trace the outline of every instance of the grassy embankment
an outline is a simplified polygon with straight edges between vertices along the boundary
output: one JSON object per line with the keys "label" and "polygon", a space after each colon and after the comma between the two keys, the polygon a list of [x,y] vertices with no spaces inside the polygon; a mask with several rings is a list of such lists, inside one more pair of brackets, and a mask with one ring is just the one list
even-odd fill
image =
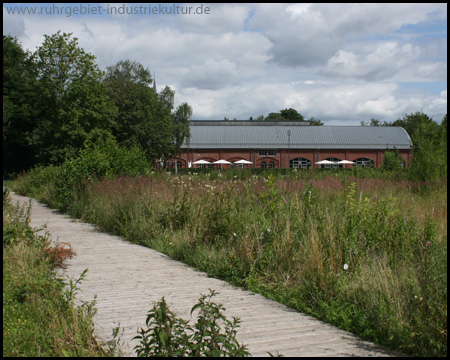
{"label": "grassy embankment", "polygon": [[[171,176],[159,174],[133,178],[124,177],[88,183],[74,197],[67,209],[72,215],[97,224],[104,230],[116,233],[131,241],[154,248],[218,277],[260,293],[301,311],[406,354],[420,356],[447,356],[447,184],[424,185],[419,192],[407,181],[378,176],[372,178],[356,177],[350,172],[294,172],[287,176],[256,177],[244,172],[235,171],[222,174]],[[49,184],[34,191],[45,201],[52,203],[56,184]],[[23,179],[16,189],[34,187]]]}
{"label": "grassy embankment", "polygon": [[84,273],[64,291],[64,283],[57,275],[57,267],[62,266],[65,259],[76,255],[68,244],[50,245],[48,234],[38,235],[29,226],[29,209],[11,205],[8,196],[8,191],[3,190],[3,357],[23,357],[100,356],[113,355],[112,349],[102,348],[94,338],[92,317],[95,312],[94,303],[88,303],[75,307],[73,302],[78,283],[85,277]]}

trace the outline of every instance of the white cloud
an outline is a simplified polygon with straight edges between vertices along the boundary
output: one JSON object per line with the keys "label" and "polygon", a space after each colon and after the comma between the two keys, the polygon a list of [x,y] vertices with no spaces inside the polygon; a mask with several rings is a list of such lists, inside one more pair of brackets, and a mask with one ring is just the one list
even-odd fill
{"label": "white cloud", "polygon": [[368,36],[390,34],[404,25],[415,24],[428,19],[431,13],[442,12],[447,9],[441,4],[320,4],[298,5],[264,4],[252,19],[251,24],[262,31],[272,43],[271,53],[273,62],[286,66],[308,66],[325,63],[328,59],[338,52],[349,38],[359,39]]}
{"label": "white cloud", "polygon": [[25,24],[23,18],[18,16],[14,16],[8,15],[8,13],[5,7],[3,7],[3,35],[10,35],[15,36],[19,38],[22,38],[26,36],[25,33]]}
{"label": "white cloud", "polygon": [[202,65],[194,65],[190,67],[185,75],[181,80],[181,87],[186,87],[188,88],[193,87],[198,89],[217,90],[226,87],[238,85],[241,83],[238,76],[236,63],[230,61],[226,59],[217,61],[209,57]]}
{"label": "white cloud", "polygon": [[[158,89],[169,84],[176,92],[175,103],[188,102],[194,109],[194,118],[201,119],[246,118],[293,107],[308,118],[312,116],[330,124],[356,124],[373,117],[391,122],[407,113],[424,110],[437,119],[447,112],[446,84],[447,70],[446,4],[315,4],[209,4],[211,15],[172,16],[131,16],[127,15],[82,17],[9,15],[4,11],[4,34],[8,32],[18,37],[24,48],[34,51],[44,40],[43,34],[51,35],[58,31],[73,32],[81,47],[96,56],[98,64],[104,69],[120,60],[128,59],[140,62],[156,76]],[[406,90],[404,84],[415,83],[431,84],[424,88],[411,86]],[[431,24],[446,24],[441,28],[426,29]],[[434,82],[440,86],[432,90]]]}

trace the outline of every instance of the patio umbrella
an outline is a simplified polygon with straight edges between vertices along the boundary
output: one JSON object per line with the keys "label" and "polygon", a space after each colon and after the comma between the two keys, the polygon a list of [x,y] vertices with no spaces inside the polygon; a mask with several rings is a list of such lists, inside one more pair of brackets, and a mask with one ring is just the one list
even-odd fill
{"label": "patio umbrella", "polygon": [[231,162],[224,160],[220,159],[220,160],[213,162],[213,164],[220,164],[221,166],[222,169],[222,165],[225,164],[231,164]]}
{"label": "patio umbrella", "polygon": [[224,160],[220,159],[222,160],[219,160],[212,163],[214,164],[230,164],[231,162]]}
{"label": "patio umbrella", "polygon": [[238,164],[252,164],[253,162],[243,159],[241,160],[236,161],[233,163]]}
{"label": "patio umbrella", "polygon": [[253,164],[253,162],[243,159],[241,160],[235,161],[234,164],[244,165],[245,164]]}
{"label": "patio umbrella", "polygon": [[327,160],[324,160],[320,161],[314,163],[316,164],[336,164],[335,162]]}
{"label": "patio umbrella", "polygon": [[356,163],[348,160],[341,160],[343,161],[339,161],[336,163],[341,164],[354,164]]}
{"label": "patio umbrella", "polygon": [[204,160],[199,160],[192,163],[193,164],[200,164],[198,165],[203,164],[210,164],[211,162]]}
{"label": "patio umbrella", "polygon": [[211,162],[204,160],[200,160],[193,162],[193,164],[210,164]]}

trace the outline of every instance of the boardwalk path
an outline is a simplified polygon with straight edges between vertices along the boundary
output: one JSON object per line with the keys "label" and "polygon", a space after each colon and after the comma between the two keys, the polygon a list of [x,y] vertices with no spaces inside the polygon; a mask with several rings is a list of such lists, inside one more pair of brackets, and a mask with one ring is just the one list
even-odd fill
{"label": "boardwalk path", "polygon": [[[138,342],[131,340],[139,327],[144,327],[147,311],[164,295],[170,309],[188,321],[190,310],[201,294],[207,294],[210,287],[220,293],[213,299],[225,305],[227,317],[236,316],[241,318],[241,326],[238,330],[238,339],[246,345],[253,356],[267,356],[267,351],[274,354],[278,351],[285,356],[388,356],[396,354],[379,346],[362,340],[354,335],[292,310],[285,306],[248,291],[235,288],[223,281],[206,277],[205,273],[199,272],[154,250],[124,241],[121,238],[100,232],[92,225],[73,220],[33,200],[30,226],[41,227],[45,224],[53,239],[62,242],[69,242],[77,253],[76,257],[67,261],[67,275],[76,279],[88,267],[87,280],[80,286],[83,292],[78,294],[79,299],[90,301],[97,295],[95,326],[97,336],[106,341],[111,339],[112,329],[119,324],[124,331],[122,348],[127,356],[134,356],[133,348]],[[27,202],[29,198],[11,194],[13,204]]]}

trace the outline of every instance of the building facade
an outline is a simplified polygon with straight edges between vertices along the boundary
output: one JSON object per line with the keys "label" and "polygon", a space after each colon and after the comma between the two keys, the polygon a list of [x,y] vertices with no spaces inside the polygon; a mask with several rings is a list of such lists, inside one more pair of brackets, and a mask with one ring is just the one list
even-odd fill
{"label": "building facade", "polygon": [[[218,160],[225,160],[232,163],[239,160],[246,160],[252,163],[243,167],[256,168],[302,168],[367,166],[378,167],[382,165],[384,152],[395,149],[401,154],[404,166],[409,166],[412,159],[412,141],[407,132],[401,127],[345,126],[311,126],[307,123],[301,122],[266,122],[244,121],[191,121],[190,126],[191,137],[182,146],[181,156],[176,158],[179,167],[184,168],[199,160],[204,160],[212,163]],[[344,160],[355,162],[355,164],[334,165],[321,165],[316,163],[323,160],[339,161]],[[235,164],[225,165],[194,165],[193,168],[204,167],[213,167],[230,168]],[[176,159],[169,159],[167,166],[173,167]]]}

